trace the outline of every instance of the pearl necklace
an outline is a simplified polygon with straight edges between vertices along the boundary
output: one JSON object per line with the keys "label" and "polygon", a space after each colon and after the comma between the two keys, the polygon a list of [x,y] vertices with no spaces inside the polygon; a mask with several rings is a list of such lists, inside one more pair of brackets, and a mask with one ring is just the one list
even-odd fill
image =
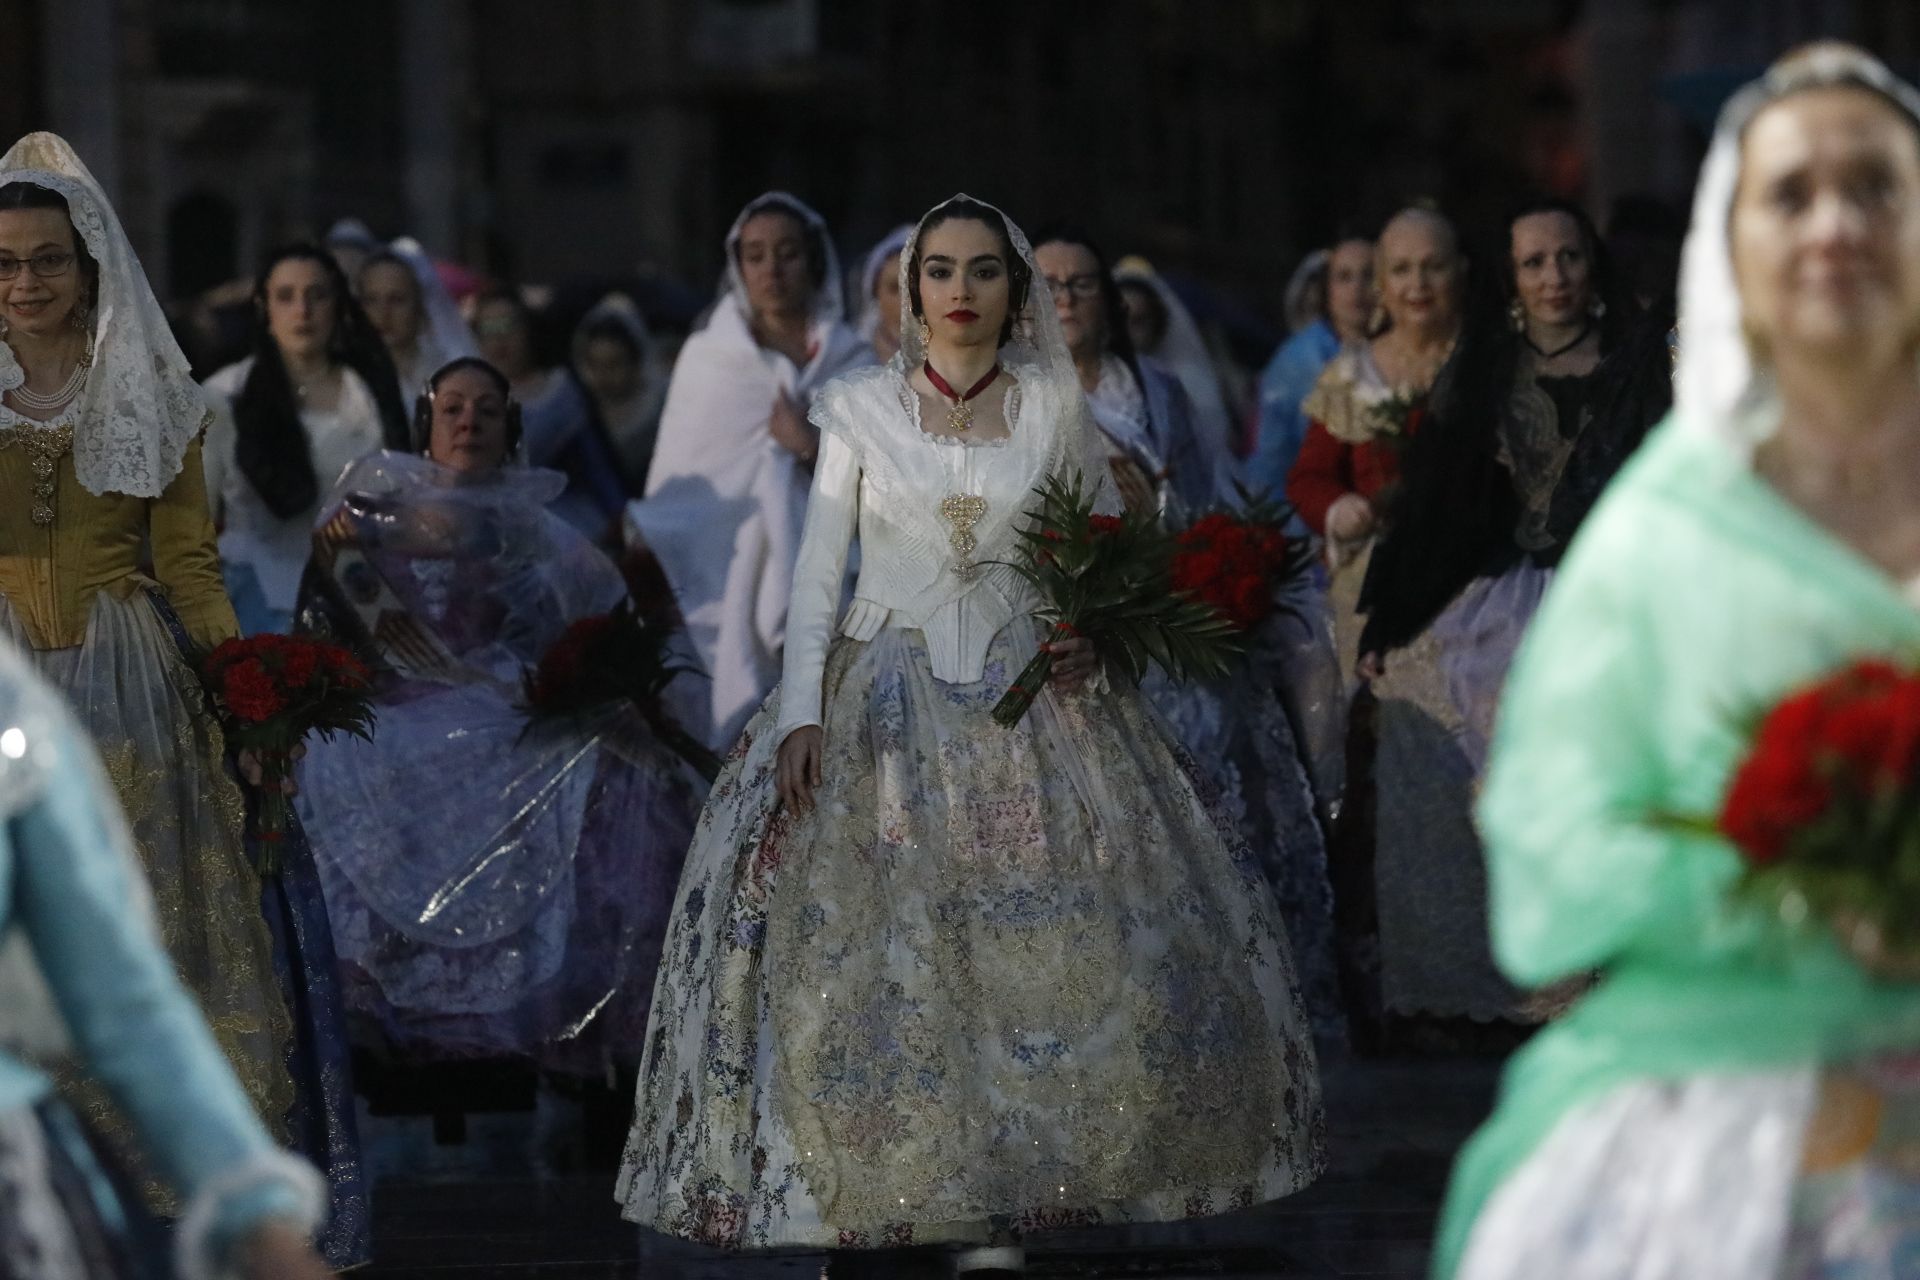
{"label": "pearl necklace", "polygon": [[37,393],[30,390],[23,384],[12,389],[12,396],[19,407],[37,414],[51,412],[68,404],[78,393],[83,386],[91,365],[93,354],[93,340],[89,334],[82,353],[72,372],[64,383],[52,393]]}

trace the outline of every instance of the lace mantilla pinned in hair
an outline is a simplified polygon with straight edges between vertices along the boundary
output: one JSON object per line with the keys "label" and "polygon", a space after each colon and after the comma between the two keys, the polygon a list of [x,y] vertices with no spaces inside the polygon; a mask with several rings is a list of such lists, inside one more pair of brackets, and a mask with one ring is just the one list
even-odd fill
{"label": "lace mantilla pinned in hair", "polygon": [[[1063,412],[1057,417],[1023,415],[1010,446],[1049,459],[1036,478],[1036,485],[1049,474],[1080,473],[1099,512],[1117,512],[1120,504],[1106,461],[1106,452],[1078,381],[1078,374],[1047,285],[1027,235],[1002,209],[959,192],[922,216],[899,253],[898,276],[902,300],[900,348],[890,365],[905,379],[927,359],[918,318],[906,301],[913,296],[909,281],[918,252],[919,230],[936,214],[954,204],[983,207],[1001,219],[1016,257],[1023,263],[1029,282],[1024,302],[1016,314],[1012,338],[1000,351],[1000,364],[1011,372],[1025,367],[1063,389]],[[991,540],[984,526],[973,531],[983,544]],[[995,523],[1003,516],[990,513],[986,522]],[[1032,431],[1045,432],[1045,439],[1032,439]]]}
{"label": "lace mantilla pinned in hair", "polygon": [[[98,295],[93,314],[94,362],[78,398],[62,417],[74,423],[73,458],[77,480],[90,492],[158,498],[178,473],[190,444],[211,420],[211,406],[195,381],[129,241],[102,189],[69,145],[54,133],[38,132],[23,137],[0,160],[0,185],[23,181],[65,197],[74,229],[99,268]],[[0,389],[20,386],[25,376],[10,347],[0,342]]]}

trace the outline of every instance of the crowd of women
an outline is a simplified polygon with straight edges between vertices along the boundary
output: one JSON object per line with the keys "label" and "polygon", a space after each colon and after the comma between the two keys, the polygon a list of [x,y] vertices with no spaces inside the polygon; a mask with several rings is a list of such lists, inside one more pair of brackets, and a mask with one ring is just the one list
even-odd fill
{"label": "crowd of women", "polygon": [[[1342,230],[1299,278],[1304,314],[1264,375],[1250,430],[1179,292],[1070,222],[1023,228],[991,203],[956,195],[888,235],[847,275],[822,217],[780,191],[750,201],[724,237],[720,293],[669,366],[631,297],[588,309],[564,367],[542,367],[524,294],[484,287],[457,303],[421,246],[352,230],[272,253],[254,284],[250,353],[198,386],[105,196],[63,141],[32,134],[0,164],[0,657],[0,917],[17,941],[0,958],[0,1278],[151,1275],[157,1213],[185,1274],[318,1275],[371,1257],[353,1073],[518,1062],[546,1085],[619,1079],[635,1099],[615,1194],[629,1220],[718,1247],[865,1250],[939,1247],[962,1273],[1015,1274],[1036,1231],[1225,1213],[1306,1187],[1327,1161],[1319,1066],[1351,1052],[1522,1049],[1499,1112],[1464,1157],[1441,1239],[1441,1276],[1888,1276],[1920,1245],[1911,1050],[1920,1046],[1920,998],[1821,938],[1726,904],[1732,854],[1655,816],[1711,803],[1734,759],[1723,708],[1861,651],[1913,650],[1920,411],[1920,97],[1856,49],[1800,51],[1730,103],[1703,176],[1679,311],[1621,289],[1594,223],[1572,202],[1531,199],[1494,228],[1460,228],[1426,201]],[[1224,679],[1127,687],[1087,638],[1043,627],[1016,559],[1036,487],[1077,474],[1099,513],[1135,512],[1176,532],[1235,508],[1280,521],[1301,554]],[[375,734],[308,743],[273,875],[255,871],[261,760],[229,750],[196,678],[195,657],[240,633],[302,632],[348,646],[374,670]],[[613,698],[589,713],[541,716],[528,673],[614,617],[643,618],[669,680],[656,706]],[[989,714],[1037,645],[1055,654],[1049,688],[1012,728]]]}

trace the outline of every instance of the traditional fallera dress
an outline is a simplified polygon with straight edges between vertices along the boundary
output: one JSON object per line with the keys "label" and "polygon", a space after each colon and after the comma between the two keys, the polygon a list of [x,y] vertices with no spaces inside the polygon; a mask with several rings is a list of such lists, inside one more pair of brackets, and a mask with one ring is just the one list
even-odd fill
{"label": "traditional fallera dress", "polygon": [[657,955],[704,785],[629,706],[549,722],[532,718],[524,680],[573,622],[607,613],[627,597],[615,566],[546,504],[566,485],[560,473],[514,465],[474,482],[424,457],[381,452],[350,469],[323,510],[300,624],[376,657],[378,730],[371,742],[347,737],[312,744],[300,771],[299,807],[312,838],[352,1011],[375,1028],[382,1051],[409,1062],[518,1055],[550,1070],[589,1078],[638,1060]]}
{"label": "traditional fallera dress", "polygon": [[1460,722],[1461,742],[1477,774],[1484,767],[1500,692],[1517,646],[1564,551],[1600,493],[1672,402],[1666,318],[1625,319],[1595,367],[1581,374],[1545,374],[1540,356],[1507,329],[1470,336],[1459,360],[1512,372],[1497,389],[1474,390],[1494,403],[1470,403],[1456,376],[1410,448],[1402,491],[1394,504],[1388,530],[1371,559],[1361,605],[1367,616],[1359,649],[1391,656],[1432,629],[1440,667]]}
{"label": "traditional fallera dress", "polygon": [[[324,1244],[336,1266],[366,1260],[369,1227],[326,916],[302,841],[287,841],[285,874],[263,882],[252,867],[244,839],[245,796],[228,762],[224,735],[206,703],[194,656],[238,631],[221,580],[203,479],[200,438],[211,416],[105,197],[70,148],[52,135],[35,133],[0,159],[0,181],[30,181],[66,196],[76,228],[102,269],[93,366],[78,397],[47,422],[0,410],[0,542],[0,635],[22,647],[32,667],[62,692],[96,745],[129,819],[137,852],[154,892],[161,937],[268,1130],[321,1164],[335,1195]],[[80,1099],[110,1138],[126,1134],[99,1093]],[[10,350],[0,344],[0,385],[18,385],[23,375]]]}
{"label": "traditional fallera dress", "polygon": [[[1485,872],[1471,813],[1474,767],[1462,739],[1463,719],[1454,701],[1436,637],[1429,631],[1391,657],[1383,677],[1375,681],[1371,796],[1348,798],[1373,803],[1372,885],[1377,911],[1380,998],[1386,1013],[1492,1020],[1516,1016],[1528,1000],[1496,970],[1487,942]],[[1393,388],[1382,374],[1368,345],[1346,348],[1330,364],[1305,404],[1312,423],[1289,482],[1289,495],[1310,527],[1325,536],[1332,507],[1347,494],[1360,494],[1390,524],[1412,435],[1424,429],[1428,389]],[[1377,540],[1345,545],[1328,535],[1332,580],[1328,596],[1342,671],[1353,673],[1362,631],[1360,597]]]}
{"label": "traditional fallera dress", "polygon": [[0,1125],[0,1269],[9,1280],[127,1280],[177,1274],[163,1268],[167,1247],[112,1163],[101,1155],[32,1060],[66,1057],[100,1084],[135,1125],[140,1150],[179,1196],[183,1212],[171,1248],[182,1280],[211,1280],[235,1242],[269,1218],[310,1230],[325,1212],[325,1188],[311,1168],[275,1148],[161,945],[148,889],[114,790],[76,719],[10,643],[0,640],[0,902]]}
{"label": "traditional fallera dress", "polygon": [[[823,439],[796,578],[783,684],[750,722],[707,803],[670,924],[618,1197],[628,1218],[657,1230],[730,1247],[979,1243],[1055,1226],[1166,1219],[1217,1212],[1290,1193],[1314,1179],[1324,1160],[1317,1068],[1282,923],[1253,854],[1208,811],[1137,691],[1045,692],[1021,724],[1003,729],[989,712],[1042,637],[1030,591],[1008,566],[1033,488],[1051,474],[1103,478],[1105,462],[1038,272],[1026,320],[1039,345],[1006,350],[1008,439],[980,441],[928,433],[907,378],[921,351],[911,331],[896,362],[830,383],[812,408]],[[773,774],[778,743],[801,725],[824,726],[824,786],[805,816],[779,806]],[[840,615],[842,571],[857,527],[864,557],[853,605]]]}
{"label": "traditional fallera dress", "polygon": [[[1142,685],[1149,701],[1168,722],[1213,803],[1255,851],[1281,904],[1299,976],[1317,1036],[1335,1042],[1345,1034],[1334,954],[1333,903],[1321,817],[1337,792],[1337,776],[1328,779],[1302,744],[1310,724],[1296,714],[1296,693],[1312,693],[1301,679],[1303,651],[1320,650],[1320,670],[1332,670],[1334,661],[1322,592],[1305,581],[1290,587],[1275,614],[1248,636],[1248,658],[1233,672],[1220,680],[1177,684],[1156,668]],[[1129,363],[1111,352],[1103,360],[1099,381],[1087,404],[1117,466],[1130,462],[1157,479],[1162,515],[1169,527],[1183,527],[1210,510],[1237,503],[1237,496],[1197,436],[1186,392],[1176,378],[1152,360]],[[1330,681],[1321,696],[1338,692]]]}
{"label": "traditional fallera dress", "polygon": [[307,556],[312,524],[321,497],[348,465],[387,444],[381,412],[372,390],[356,371],[342,367],[338,401],[330,410],[302,409],[299,414],[318,484],[313,507],[283,516],[273,510],[248,479],[236,460],[237,426],[230,407],[245,386],[254,364],[251,357],[216,372],[205,385],[217,399],[215,420],[207,434],[204,455],[207,497],[220,520],[219,557],[226,585],[246,634],[289,631]]}
{"label": "traditional fallera dress", "polygon": [[[1796,921],[1731,893],[1744,864],[1723,838],[1681,830],[1662,815],[1715,813],[1748,740],[1742,717],[1864,655],[1909,662],[1920,649],[1920,584],[1897,582],[1781,497],[1751,466],[1753,449],[1777,424],[1781,405],[1748,356],[1726,238],[1745,123],[1778,92],[1764,80],[1729,103],[1703,171],[1683,267],[1677,406],[1601,500],[1567,556],[1513,666],[1479,815],[1487,833],[1496,953],[1513,979],[1531,985],[1597,969],[1598,985],[1512,1059],[1495,1115],[1462,1152],[1444,1214],[1435,1277],[1678,1280],[1888,1280],[1913,1274],[1920,1227],[1920,985],[1871,976],[1820,921]],[[1868,84],[1920,119],[1920,97],[1863,54],[1827,55],[1847,82]]]}

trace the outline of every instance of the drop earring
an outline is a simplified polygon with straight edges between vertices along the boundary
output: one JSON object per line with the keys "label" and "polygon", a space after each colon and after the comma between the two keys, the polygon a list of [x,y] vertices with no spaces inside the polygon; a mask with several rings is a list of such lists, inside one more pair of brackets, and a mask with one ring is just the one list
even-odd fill
{"label": "drop earring", "polygon": [[1596,321],[1600,320],[1606,315],[1607,309],[1604,300],[1596,294],[1592,299],[1588,308],[1591,318]]}
{"label": "drop earring", "polygon": [[923,316],[919,321],[918,329],[919,339],[924,350],[930,343],[931,331],[930,326]]}
{"label": "drop earring", "polygon": [[1507,312],[1509,325],[1514,333],[1524,333],[1526,328],[1526,315],[1523,305],[1519,299],[1515,298],[1510,302]]}

